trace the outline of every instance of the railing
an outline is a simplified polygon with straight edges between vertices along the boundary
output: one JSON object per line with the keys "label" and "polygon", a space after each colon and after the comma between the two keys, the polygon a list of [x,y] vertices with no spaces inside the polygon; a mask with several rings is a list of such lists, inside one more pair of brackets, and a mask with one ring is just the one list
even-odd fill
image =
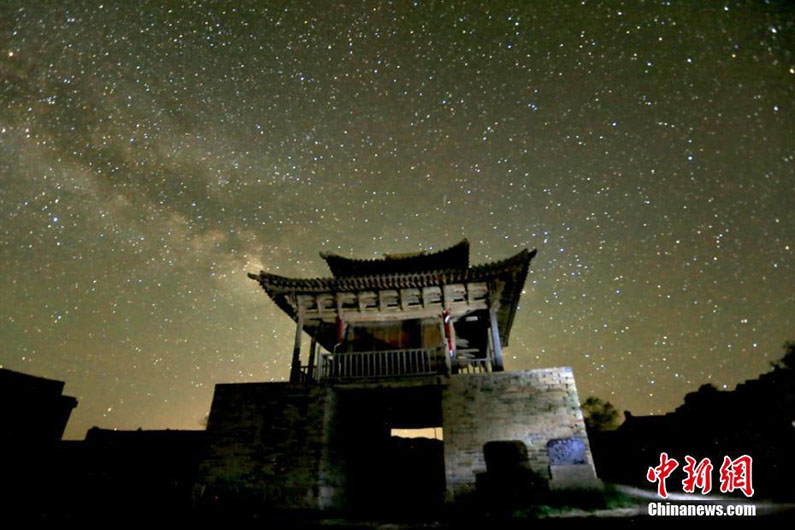
{"label": "railing", "polygon": [[[300,367],[298,382],[317,381],[323,379],[352,379],[387,377],[410,375],[429,375],[448,372],[443,348],[426,348],[424,349],[413,349],[361,352],[350,352],[333,354],[319,353],[317,366],[313,366],[310,374],[310,367],[305,365]],[[486,373],[494,371],[492,357],[476,358],[464,352],[452,361],[452,374]]]}
{"label": "railing", "polygon": [[459,358],[455,360],[457,367],[457,373],[461,374],[468,373],[484,373],[493,371],[492,364],[493,358],[477,358],[479,359],[471,358],[467,359],[463,358]]}
{"label": "railing", "polygon": [[442,348],[426,348],[422,349],[414,349],[328,354],[320,354],[318,372],[314,378],[323,379],[372,378],[411,375],[424,375],[442,373],[446,370],[445,356]]}

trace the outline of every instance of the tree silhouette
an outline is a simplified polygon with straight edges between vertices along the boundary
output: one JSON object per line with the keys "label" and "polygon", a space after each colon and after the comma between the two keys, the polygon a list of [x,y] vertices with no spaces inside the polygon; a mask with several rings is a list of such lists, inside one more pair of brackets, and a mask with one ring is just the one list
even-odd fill
{"label": "tree silhouette", "polygon": [[590,431],[602,431],[617,429],[619,413],[611,403],[590,395],[581,406],[586,427]]}
{"label": "tree silhouette", "polygon": [[784,345],[785,352],[781,359],[778,361],[771,363],[775,369],[784,369],[795,370],[795,341],[787,341]]}

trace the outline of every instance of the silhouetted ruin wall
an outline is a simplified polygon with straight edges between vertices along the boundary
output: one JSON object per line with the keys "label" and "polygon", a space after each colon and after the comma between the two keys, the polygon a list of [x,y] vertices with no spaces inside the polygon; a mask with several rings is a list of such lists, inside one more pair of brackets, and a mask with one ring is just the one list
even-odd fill
{"label": "silhouetted ruin wall", "polygon": [[566,473],[556,475],[552,483],[563,481],[562,487],[583,487],[596,482],[592,459],[573,375],[569,367],[524,371],[489,373],[452,377],[443,394],[444,454],[448,496],[451,498],[474,491],[476,474],[487,471],[483,446],[490,441],[522,441],[527,447],[530,468],[542,478],[551,480],[547,450],[547,445],[551,440],[573,438],[581,439],[585,443],[587,464],[583,468],[573,467],[577,472],[573,480],[567,480]]}

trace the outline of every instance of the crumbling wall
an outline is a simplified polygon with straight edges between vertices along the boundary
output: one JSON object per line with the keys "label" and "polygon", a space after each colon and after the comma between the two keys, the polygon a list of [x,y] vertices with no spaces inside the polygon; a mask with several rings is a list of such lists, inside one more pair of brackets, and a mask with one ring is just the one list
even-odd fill
{"label": "crumbling wall", "polygon": [[575,437],[582,440],[586,448],[587,466],[594,482],[593,464],[572,370],[567,367],[537,370],[458,375],[451,377],[443,393],[443,422],[445,467],[448,496],[451,500],[457,496],[474,490],[476,473],[486,472],[484,445],[491,441],[521,440],[527,447],[530,466],[535,473],[548,480],[552,479],[546,445],[550,440]]}
{"label": "crumbling wall", "polygon": [[217,384],[208,423],[209,455],[201,466],[198,493],[203,502],[209,503],[262,506],[289,509],[318,509],[320,493],[319,475],[325,440],[326,411],[329,395],[326,387],[284,383],[254,383],[250,384]]}

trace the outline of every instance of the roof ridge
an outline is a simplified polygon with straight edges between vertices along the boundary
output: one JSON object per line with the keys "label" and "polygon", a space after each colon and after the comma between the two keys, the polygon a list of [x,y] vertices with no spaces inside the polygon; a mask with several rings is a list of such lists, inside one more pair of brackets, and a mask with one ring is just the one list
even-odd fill
{"label": "roof ridge", "polygon": [[325,260],[337,258],[350,262],[366,263],[392,261],[411,260],[420,257],[428,257],[437,255],[463,246],[467,246],[467,253],[468,255],[469,242],[466,237],[459,242],[448,247],[431,252],[425,250],[421,250],[416,252],[400,253],[384,253],[382,258],[352,258],[341,255],[331,251],[320,251],[319,254],[321,258]]}

